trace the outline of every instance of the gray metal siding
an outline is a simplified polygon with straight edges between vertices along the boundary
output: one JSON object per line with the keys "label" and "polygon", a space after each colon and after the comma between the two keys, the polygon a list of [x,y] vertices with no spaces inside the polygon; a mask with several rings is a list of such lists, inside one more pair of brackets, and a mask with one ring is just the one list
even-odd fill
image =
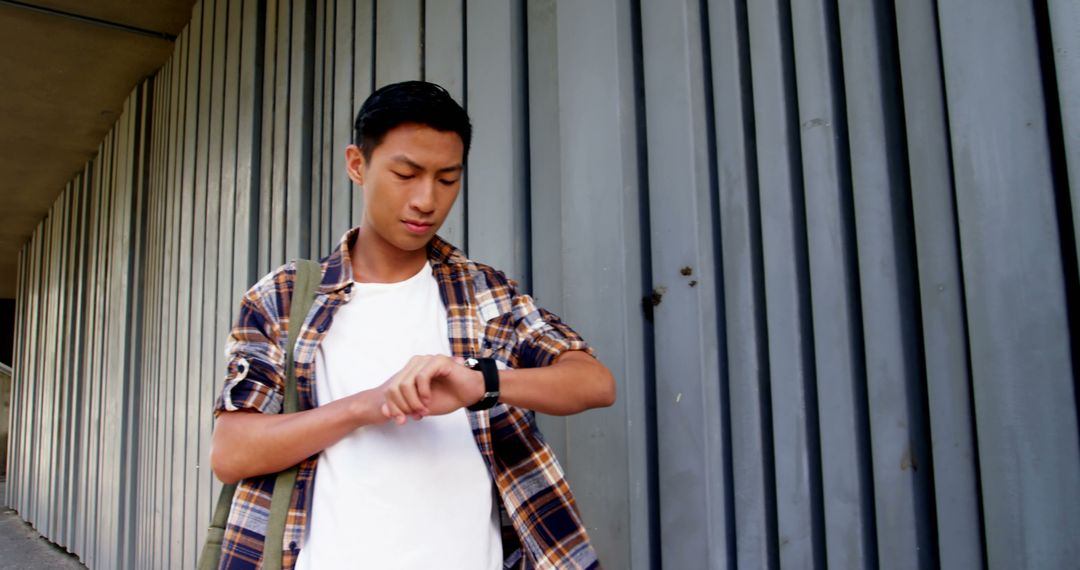
{"label": "gray metal siding", "polygon": [[568,475],[600,556],[608,568],[1068,568],[1079,557],[1080,451],[1074,359],[1080,323],[1078,86],[1075,4],[913,0],[909,2],[689,0],[499,0],[202,0],[165,66],[134,89],[114,130],[66,188],[20,254],[8,482],[11,505],[39,530],[95,568],[192,568],[219,485],[207,467],[213,406],[224,365],[223,344],[242,293],[262,275],[295,256],[323,256],[362,215],[362,199],[341,168],[354,114],[371,90],[392,81],[423,78],[441,83],[471,112],[476,133],[461,197],[441,233],[477,259],[497,265],[585,336],[617,376],[618,403],[577,416],[538,420]]}

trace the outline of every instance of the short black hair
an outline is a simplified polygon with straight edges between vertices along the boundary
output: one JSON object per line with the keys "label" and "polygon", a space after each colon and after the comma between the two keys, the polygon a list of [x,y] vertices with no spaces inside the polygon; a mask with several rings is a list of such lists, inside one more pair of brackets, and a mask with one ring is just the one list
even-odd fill
{"label": "short black hair", "polygon": [[373,92],[365,101],[358,112],[354,124],[354,142],[361,150],[365,158],[369,161],[373,151],[382,141],[387,132],[400,125],[410,123],[425,125],[439,131],[457,133],[464,144],[464,156],[468,155],[471,142],[472,129],[468,114],[443,87],[433,83],[415,80],[386,85]]}

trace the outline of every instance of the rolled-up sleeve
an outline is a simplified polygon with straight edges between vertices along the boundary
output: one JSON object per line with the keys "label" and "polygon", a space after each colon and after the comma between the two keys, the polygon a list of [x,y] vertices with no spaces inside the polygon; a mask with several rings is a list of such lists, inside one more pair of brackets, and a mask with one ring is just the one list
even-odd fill
{"label": "rolled-up sleeve", "polygon": [[215,416],[226,411],[249,410],[265,413],[279,413],[283,402],[283,386],[284,354],[279,344],[280,330],[277,320],[270,318],[262,298],[258,294],[259,285],[255,285],[242,299],[237,321],[227,340],[225,352],[227,367],[224,385],[215,405]]}
{"label": "rolled-up sleeve", "polygon": [[513,343],[513,359],[521,369],[548,366],[566,351],[582,351],[594,357],[594,351],[577,332],[563,322],[557,315],[536,306],[531,296],[516,293],[511,300],[514,326]]}

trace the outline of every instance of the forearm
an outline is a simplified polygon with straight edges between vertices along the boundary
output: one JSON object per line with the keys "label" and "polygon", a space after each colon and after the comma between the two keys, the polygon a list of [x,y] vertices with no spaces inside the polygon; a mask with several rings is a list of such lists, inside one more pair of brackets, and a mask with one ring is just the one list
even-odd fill
{"label": "forearm", "polygon": [[313,409],[291,414],[267,414],[239,411],[222,413],[217,419],[212,439],[211,468],[222,482],[231,483],[250,477],[278,472],[297,464],[338,441],[361,426],[381,423],[386,420],[378,408],[382,400],[373,389]]}
{"label": "forearm", "polygon": [[610,371],[599,361],[580,351],[565,352],[555,363],[547,367],[509,370],[500,370],[500,402],[552,415],[570,415],[594,408],[610,406],[615,402],[615,383]]}

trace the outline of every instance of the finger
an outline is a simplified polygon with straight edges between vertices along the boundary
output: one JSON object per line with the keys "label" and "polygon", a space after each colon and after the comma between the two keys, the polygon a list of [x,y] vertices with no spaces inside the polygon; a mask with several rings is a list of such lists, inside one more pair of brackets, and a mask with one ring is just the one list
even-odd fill
{"label": "finger", "polygon": [[421,361],[401,371],[402,376],[401,380],[398,384],[397,389],[401,397],[405,404],[401,409],[405,412],[410,414],[423,413],[427,412],[425,404],[421,401],[417,385],[418,375],[423,369],[424,365]]}
{"label": "finger", "polygon": [[418,395],[425,406],[431,401],[431,387],[433,379],[446,373],[445,364],[444,360],[440,358],[433,358],[416,374],[415,381]]}
{"label": "finger", "polygon": [[381,411],[385,416],[393,421],[398,425],[401,425],[405,423],[407,418],[396,406],[386,401],[381,407]]}
{"label": "finger", "polygon": [[402,415],[409,411],[399,389],[399,375],[395,375],[388,384],[387,388],[383,392],[383,396],[386,402],[389,406],[394,416]]}
{"label": "finger", "polygon": [[407,396],[409,389],[406,385],[411,382],[416,370],[422,365],[422,357],[418,356],[414,356],[408,360],[404,366],[387,382],[387,395],[403,413],[408,414],[415,412],[414,406],[410,402]]}

